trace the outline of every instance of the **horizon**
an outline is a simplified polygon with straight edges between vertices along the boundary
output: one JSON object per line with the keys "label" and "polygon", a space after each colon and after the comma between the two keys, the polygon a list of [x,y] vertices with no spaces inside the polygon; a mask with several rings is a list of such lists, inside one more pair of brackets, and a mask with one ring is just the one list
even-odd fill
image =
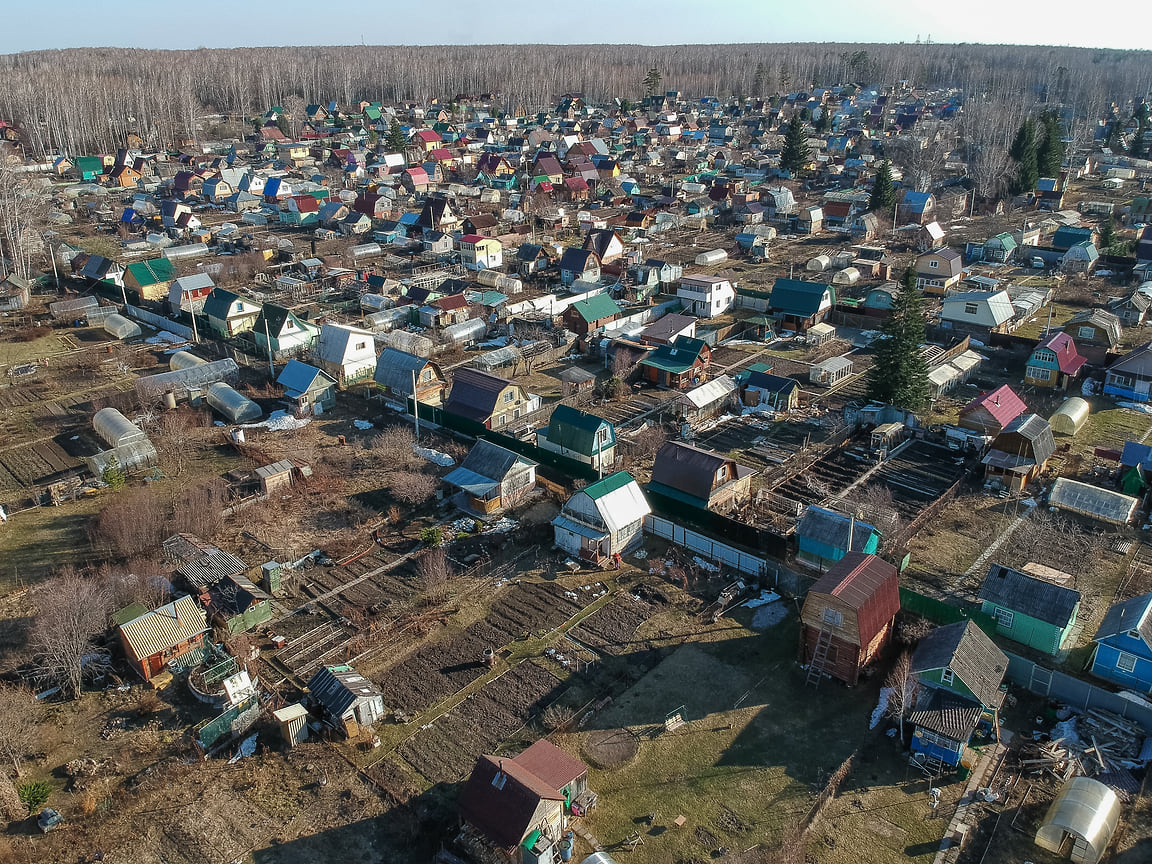
{"label": "horizon", "polygon": [[[96,9],[78,0],[62,0],[56,4],[30,7],[8,18],[0,42],[0,54],[11,55],[40,51],[118,49],[195,51],[200,49],[386,47],[438,47],[628,45],[655,49],[694,45],[885,45],[916,44],[1080,48],[1088,50],[1149,51],[1142,29],[1122,26],[1127,12],[1134,19],[1148,10],[1137,0],[1114,2],[1107,20],[1078,21],[1073,29],[1064,20],[988,0],[970,0],[962,20],[955,20],[945,8],[910,8],[899,0],[876,0],[863,15],[858,5],[844,0],[826,0],[815,22],[808,9],[775,0],[727,0],[704,16],[691,0],[587,0],[579,17],[560,9],[542,9],[531,0],[505,0],[499,16],[477,20],[476,5],[458,0],[441,0],[437,12],[438,38],[419,42],[396,37],[404,32],[393,23],[397,15],[419,23],[410,29],[427,34],[426,19],[414,19],[401,4],[389,0],[362,11],[350,25],[346,19],[329,19],[304,0],[283,0],[274,19],[267,20],[260,9],[211,0],[198,4],[196,16],[163,18],[148,14],[136,0],[107,0]],[[1028,41],[1004,40],[1005,34],[1028,33]],[[315,36],[307,42],[297,38],[302,28]],[[123,38],[129,28],[135,38]],[[624,31],[626,38],[610,38]]]}

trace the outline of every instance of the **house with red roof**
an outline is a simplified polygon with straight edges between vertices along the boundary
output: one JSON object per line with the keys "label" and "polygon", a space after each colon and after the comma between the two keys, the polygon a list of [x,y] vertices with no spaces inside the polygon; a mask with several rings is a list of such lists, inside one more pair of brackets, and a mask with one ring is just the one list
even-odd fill
{"label": "house with red roof", "polygon": [[980,395],[960,411],[958,425],[964,428],[973,430],[983,435],[995,437],[1015,419],[1028,411],[1027,407],[1018,395],[1006,384],[994,390]]}
{"label": "house with red roof", "polygon": [[413,143],[426,152],[430,152],[438,148],[442,142],[442,137],[435,130],[429,129],[420,129],[415,132],[412,138]]}
{"label": "house with red roof", "polygon": [[810,677],[829,676],[852,686],[858,682],[861,670],[879,655],[892,637],[896,615],[900,608],[898,572],[895,566],[875,555],[850,550],[828,570],[811,588],[805,600],[801,615],[802,625],[798,655],[799,663],[810,668]]}
{"label": "house with red roof", "polygon": [[1053,334],[1041,342],[1033,351],[1029,358],[1025,372],[1024,383],[1043,388],[1067,389],[1069,382],[1077,378],[1086,361],[1085,357],[1080,354],[1073,339],[1068,333],[1062,331]]}
{"label": "house with red roof", "polygon": [[423,167],[419,166],[414,166],[405,170],[402,175],[401,182],[405,189],[410,192],[415,192],[425,189],[429,184],[429,176]]}
{"label": "house with red roof", "polygon": [[514,862],[552,860],[547,853],[555,851],[567,828],[572,806],[587,789],[587,767],[546,739],[541,739],[516,757],[480,756],[460,795],[459,816],[470,830],[465,833],[472,841],[500,854],[501,858]]}

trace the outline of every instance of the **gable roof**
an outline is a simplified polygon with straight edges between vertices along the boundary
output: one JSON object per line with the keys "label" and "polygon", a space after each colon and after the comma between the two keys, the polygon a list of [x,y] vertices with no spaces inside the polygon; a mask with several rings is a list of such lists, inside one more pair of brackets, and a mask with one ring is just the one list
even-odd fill
{"label": "gable roof", "polygon": [[146,261],[134,262],[125,268],[127,274],[131,274],[132,278],[142,287],[168,282],[172,280],[175,274],[173,264],[166,258],[159,258]]}
{"label": "gable roof", "polygon": [[779,376],[759,370],[751,369],[747,374],[745,381],[745,386],[776,393],[789,393],[800,388],[800,383],[791,377]]}
{"label": "gable roof", "polygon": [[651,513],[651,510],[637,482],[628,471],[620,471],[586,487],[576,494],[585,494],[593,501],[609,531],[616,532]]}
{"label": "gable roof", "polygon": [[1067,626],[1081,599],[1078,591],[1046,581],[998,563],[992,563],[977,597],[1009,610],[1015,611],[1061,628]]}
{"label": "gable roof", "polygon": [[826,572],[809,590],[809,595],[822,594],[833,596],[856,611],[860,646],[868,646],[900,610],[898,571],[895,566],[875,555],[849,551]]}
{"label": "gable roof", "polygon": [[873,534],[880,535],[880,531],[870,524],[856,519],[853,527],[851,517],[814,505],[809,505],[799,521],[796,532],[799,537],[804,537],[834,548],[846,549],[850,532],[852,536],[852,546],[850,551],[864,552],[870,538]]}
{"label": "gable roof", "polygon": [[[483,755],[478,760],[460,795],[459,809],[462,819],[471,824],[499,847],[509,849],[517,845],[529,830],[533,816],[542,800],[564,801],[564,796],[511,758]],[[497,785],[498,775],[502,775],[503,782]]]}
{"label": "gable roof", "polygon": [[1097,641],[1132,631],[1138,632],[1146,645],[1152,648],[1152,592],[1115,604],[1110,607],[1093,638]]}
{"label": "gable roof", "polygon": [[275,381],[285,388],[285,395],[291,398],[296,398],[308,392],[315,386],[318,378],[325,384],[331,385],[336,383],[335,379],[323,371],[317,368],[296,359],[290,359]]}
{"label": "gable roof", "polygon": [[571,305],[586,323],[591,324],[601,320],[619,315],[621,311],[619,307],[613,299],[605,293],[601,293],[577,302]]}
{"label": "gable roof", "polygon": [[602,444],[601,448],[613,445],[617,442],[613,424],[596,415],[581,411],[568,405],[560,404],[555,409],[550,418],[546,436],[549,443],[590,456],[596,452],[597,434],[602,427],[607,426],[608,440]]}
{"label": "gable roof", "polygon": [[681,374],[692,369],[700,359],[706,343],[701,340],[681,335],[677,337],[672,343],[660,345],[640,361],[640,365],[648,366],[675,374]]}
{"label": "gable roof", "polygon": [[309,681],[308,688],[312,696],[335,717],[343,717],[346,712],[362,699],[371,699],[382,694],[373,682],[358,673],[350,666],[322,666]]}
{"label": "gable roof", "polygon": [[774,310],[801,317],[808,317],[815,314],[819,311],[825,292],[829,292],[830,299],[835,303],[835,292],[831,285],[786,278],[777,278],[774,283],[770,296],[770,307]]}
{"label": "gable roof", "polygon": [[1037,350],[1044,349],[1052,351],[1056,356],[1059,370],[1063,373],[1074,376],[1086,362],[1086,358],[1080,355],[1071,336],[1063,331],[1052,334],[1037,346]]}
{"label": "gable roof", "polygon": [[262,335],[266,332],[273,338],[279,337],[289,319],[293,320],[300,331],[305,329],[304,325],[291,310],[276,304],[267,303],[262,306],[260,313],[253,325],[253,330],[257,335]]}
{"label": "gable roof", "polygon": [[438,366],[428,359],[391,347],[385,347],[378,357],[374,379],[379,384],[387,387],[394,392],[407,397],[412,397],[412,374],[422,372],[426,366],[432,365],[436,372],[438,378],[443,379]]}
{"label": "gable roof", "polygon": [[977,322],[990,326],[998,326],[1012,319],[1016,313],[1006,290],[986,291],[962,292],[950,295],[944,299],[941,317],[947,320],[960,320],[971,321],[974,317],[965,311],[968,304],[977,304],[976,319],[985,319]]}
{"label": "gable roof", "polygon": [[193,596],[187,595],[122,625],[120,631],[136,658],[143,659],[170,649],[207,631],[207,614]]}
{"label": "gable roof", "polygon": [[985,409],[996,421],[1001,427],[1005,427],[1017,417],[1027,411],[1027,407],[1009,385],[1002,386],[979,396],[966,405],[959,413],[960,418],[981,408]]}
{"label": "gable roof", "polygon": [[1108,371],[1115,371],[1134,372],[1144,375],[1152,374],[1152,340],[1133,349],[1121,357],[1108,367]]}
{"label": "gable roof", "polygon": [[651,484],[681,493],[701,501],[707,501],[713,489],[713,482],[718,471],[727,463],[731,463],[737,479],[751,475],[753,470],[738,464],[728,457],[675,441],[669,441],[661,447],[654,459]]}
{"label": "gable roof", "polygon": [[1080,312],[1067,321],[1063,328],[1068,331],[1074,326],[1087,325],[1095,327],[1105,332],[1111,345],[1115,345],[1120,339],[1122,332],[1122,326],[1118,317],[1114,314],[1103,309],[1094,308]]}
{"label": "gable roof", "polygon": [[583,272],[600,263],[594,251],[569,247],[564,250],[557,267],[561,270],[577,273]]}
{"label": "gable roof", "polygon": [[510,380],[468,367],[463,367],[456,370],[453,374],[452,388],[444,407],[445,411],[481,422],[488,420],[495,410],[497,397],[505,388],[515,384]]}
{"label": "gable roof", "polygon": [[912,673],[917,674],[940,669],[950,668],[955,676],[959,678],[984,707],[999,707],[1005,695],[999,690],[1008,666],[1007,657],[973,621],[965,620],[934,629],[920,641],[912,657]]}
{"label": "gable roof", "polygon": [[588,769],[580,760],[573,757],[548,740],[541,738],[515,757],[515,762],[523,768],[542,780],[552,789],[560,790],[586,773]]}

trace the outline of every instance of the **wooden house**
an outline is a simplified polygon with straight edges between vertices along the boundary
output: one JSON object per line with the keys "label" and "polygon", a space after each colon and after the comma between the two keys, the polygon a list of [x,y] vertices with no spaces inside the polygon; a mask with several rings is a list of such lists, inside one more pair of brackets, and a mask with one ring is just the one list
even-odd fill
{"label": "wooden house", "polygon": [[739,464],[727,456],[671,440],[661,448],[654,460],[651,481],[647,487],[650,493],[704,510],[726,514],[748,503],[751,497],[750,484],[755,470]]}
{"label": "wooden house", "polygon": [[769,312],[780,321],[781,328],[803,333],[816,324],[822,322],[836,302],[835,290],[832,285],[808,282],[781,277],[776,279],[772,288],[769,301]]}
{"label": "wooden house", "polygon": [[[213,623],[231,634],[246,632],[272,618],[271,596],[242,574],[232,574],[204,588],[199,599]],[[289,477],[291,476],[292,462],[284,460],[287,464]],[[257,475],[264,469],[257,469]],[[273,466],[262,466],[266,469]]]}
{"label": "wooden house", "polygon": [[597,282],[600,278],[601,272],[601,263],[595,252],[585,249],[566,248],[561,256],[558,266],[562,284],[571,285],[577,281]]}
{"label": "wooden house", "polygon": [[290,359],[277,378],[277,384],[284,388],[284,397],[298,413],[305,413],[321,414],[335,407],[337,380],[322,370],[296,359]]}
{"label": "wooden house", "polygon": [[1055,443],[1051,427],[1047,420],[1035,414],[1020,414],[996,436],[981,462],[985,467],[985,478],[990,482],[997,482],[1014,492],[1021,492],[1028,484],[1042,473],[1055,450]]}
{"label": "wooden house", "polygon": [[575,559],[601,566],[617,555],[626,553],[642,543],[644,517],[652,512],[638,483],[627,471],[620,471],[587,486],[570,497],[552,523],[557,546]]}
{"label": "wooden house", "polygon": [[935,220],[936,206],[935,196],[931,193],[906,190],[898,201],[896,211],[896,221],[902,225],[913,224],[923,226]]}
{"label": "wooden house", "polygon": [[875,659],[890,641],[900,607],[898,571],[895,566],[874,555],[849,551],[827,571],[809,590],[802,609],[798,661],[814,670],[816,675],[826,675],[852,686],[858,682],[861,670]]}
{"label": "wooden house", "polygon": [[1152,342],[1148,342],[1136,348],[1119,358],[1108,368],[1105,379],[1103,394],[1137,402],[1148,402],[1152,391]]}
{"label": "wooden house", "polygon": [[1064,325],[1064,331],[1072,336],[1082,345],[1092,345],[1115,350],[1120,340],[1123,328],[1119,318],[1114,314],[1103,309],[1090,309],[1076,314]]}
{"label": "wooden house", "polygon": [[15,274],[8,274],[0,283],[0,312],[16,312],[25,308],[30,301],[31,293],[31,282]]}
{"label": "wooden house", "polygon": [[1042,388],[1059,389],[1067,389],[1070,382],[1077,378],[1086,361],[1078,351],[1072,337],[1062,331],[1055,333],[1041,341],[1030,355],[1026,366],[1024,383]]}
{"label": "wooden house", "polygon": [[562,316],[566,328],[580,336],[586,336],[602,331],[606,325],[618,319],[621,314],[620,308],[608,294],[601,293],[576,302],[565,309]]}
{"label": "wooden house", "polygon": [[121,643],[129,664],[146,682],[168,669],[196,665],[201,661],[205,635],[209,630],[206,612],[193,596],[186,595],[159,608],[121,624],[118,629]]}
{"label": "wooden house", "polygon": [[535,487],[537,463],[519,454],[484,439],[478,439],[461,464],[443,478],[445,483],[461,490],[465,499],[467,508],[482,514],[490,514],[522,503]]}
{"label": "wooden house", "polygon": [[916,702],[908,717],[914,728],[911,746],[913,759],[931,769],[952,768],[962,763],[974,766],[976,757],[966,754],[968,743],[978,728],[985,730],[991,738],[999,738],[999,711],[1006,693],[1000,688],[1008,667],[1008,658],[974,622],[967,620],[936,628],[921,640],[912,656],[911,668],[917,687]]}
{"label": "wooden house", "polygon": [[329,374],[341,387],[371,379],[375,371],[377,360],[374,341],[371,332],[357,328],[333,323],[323,323],[315,350],[315,359],[320,368]]}
{"label": "wooden house", "polygon": [[874,526],[851,517],[814,505],[809,505],[798,521],[796,532],[798,550],[797,561],[824,570],[841,559],[850,551],[874,554],[879,550],[880,532]]}
{"label": "wooden house", "polygon": [[703,383],[706,378],[711,358],[711,348],[701,340],[680,336],[670,344],[660,346],[639,361],[640,372],[643,379],[664,388],[685,390]]}
{"label": "wooden house", "polygon": [[1093,638],[1094,644],[1091,667],[1092,674],[1119,686],[1143,694],[1152,693],[1152,592],[1114,604],[1110,607]]}
{"label": "wooden house", "polygon": [[1072,588],[993,562],[978,593],[983,612],[995,618],[997,631],[1001,635],[1053,656],[1064,648],[1076,623],[1081,600],[1081,593]]}
{"label": "wooden house", "polygon": [[287,308],[271,303],[262,305],[259,315],[254,322],[251,329],[256,345],[277,360],[298,355],[315,342],[318,332],[316,327],[305,322]]}
{"label": "wooden house", "polygon": [[441,406],[448,383],[440,365],[431,360],[387,346],[377,358],[374,380],[386,396],[392,400],[405,402],[413,397],[413,386],[417,402],[427,405]]}
{"label": "wooden house", "polygon": [[123,288],[136,291],[141,299],[147,301],[159,301],[167,299],[170,285],[175,278],[175,271],[171,262],[166,258],[158,258],[145,261],[140,261],[129,264],[125,269],[123,277]]}
{"label": "wooden house", "polygon": [[537,431],[537,446],[541,449],[584,463],[601,472],[610,471],[615,463],[616,434],[612,423],[599,417],[561,403],[553,411],[546,429]]}
{"label": "wooden house", "polygon": [[210,329],[221,338],[229,338],[251,329],[260,315],[261,305],[253,301],[219,287],[215,287],[204,301],[203,313],[207,317]]}
{"label": "wooden house", "polygon": [[775,411],[786,413],[799,407],[800,383],[794,378],[774,375],[769,372],[753,369],[741,377],[741,402],[747,408],[769,408]]}
{"label": "wooden house", "polygon": [[464,367],[453,372],[452,388],[444,407],[444,411],[477,423],[490,430],[504,430],[529,412],[530,397],[523,386],[510,380],[475,369]]}
{"label": "wooden house", "polygon": [[963,274],[962,257],[960,253],[952,249],[942,248],[925,253],[916,259],[916,287],[928,294],[942,296],[947,294],[960,280]]}
{"label": "wooden house", "polygon": [[972,291],[955,293],[944,298],[940,315],[941,327],[972,336],[986,342],[990,341],[992,333],[1008,333],[1017,314],[1006,290],[992,291]]}
{"label": "wooden house", "polygon": [[738,407],[739,400],[737,383],[730,375],[720,375],[712,380],[686,391],[676,399],[676,408],[681,421],[693,424],[708,420]]}
{"label": "wooden house", "polygon": [[1006,384],[994,390],[982,394],[962,408],[959,413],[958,425],[986,436],[995,437],[1017,417],[1027,412],[1027,407],[1017,394]]}

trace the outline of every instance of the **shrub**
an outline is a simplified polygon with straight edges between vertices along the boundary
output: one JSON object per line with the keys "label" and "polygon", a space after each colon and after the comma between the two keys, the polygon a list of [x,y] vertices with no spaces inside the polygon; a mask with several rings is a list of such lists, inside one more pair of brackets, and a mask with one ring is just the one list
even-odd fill
{"label": "shrub", "polygon": [[420,537],[421,542],[430,547],[439,547],[443,542],[443,533],[440,527],[432,527],[421,530]]}
{"label": "shrub", "polygon": [[26,807],[30,815],[42,808],[50,798],[53,788],[49,781],[36,781],[23,784],[18,787],[18,793],[21,801]]}

